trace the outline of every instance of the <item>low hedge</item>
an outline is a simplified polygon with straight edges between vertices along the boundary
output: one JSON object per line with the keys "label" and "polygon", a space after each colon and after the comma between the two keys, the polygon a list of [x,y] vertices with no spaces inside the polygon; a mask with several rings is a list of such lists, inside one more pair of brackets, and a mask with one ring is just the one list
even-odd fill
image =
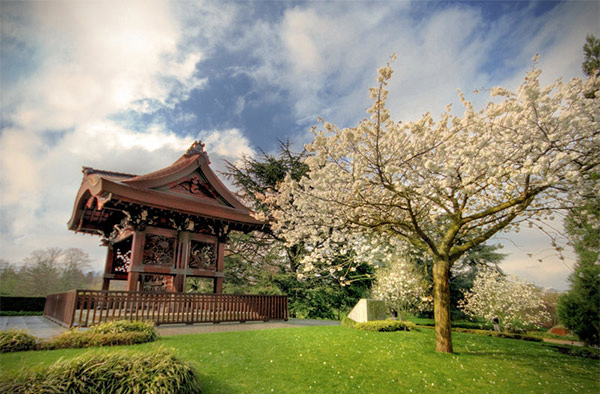
{"label": "low hedge", "polygon": [[40,350],[47,350],[71,348],[81,348],[107,346],[130,345],[153,341],[155,337],[145,332],[133,332],[111,333],[103,334],[84,331],[72,330],[64,333],[46,342],[41,343]]}
{"label": "low hedge", "polygon": [[39,316],[43,315],[43,311],[0,311],[0,316]]}
{"label": "low hedge", "polygon": [[541,338],[519,333],[499,332],[495,331],[474,329],[456,328],[452,327],[452,331],[486,336],[493,337],[503,338],[518,339],[535,342],[541,342],[544,340]]}
{"label": "low hedge", "polygon": [[4,331],[0,332],[0,353],[4,353],[11,352],[33,350],[37,348],[38,342],[37,338],[30,334],[24,330],[20,330],[14,329],[12,330]]}
{"label": "low hedge", "polygon": [[0,353],[29,350],[48,350],[70,348],[81,348],[105,346],[129,345],[154,341],[158,336],[153,322],[134,321],[122,320],[102,324],[85,329],[73,329],[65,332],[44,342],[39,342],[37,338],[29,334],[24,330],[12,330],[0,332]]}
{"label": "low hedge", "polygon": [[0,392],[20,394],[95,394],[106,393],[123,394],[146,393],[164,393],[197,394],[201,392],[200,383],[191,365],[175,356],[175,351],[160,348],[151,352],[131,352],[87,353],[71,359],[58,361],[49,367],[41,368],[27,368],[17,371],[0,375]]}
{"label": "low hedge", "polygon": [[22,297],[4,296],[0,296],[0,311],[26,311],[43,312],[45,307],[46,297]]}
{"label": "low hedge", "polygon": [[594,348],[575,346],[566,345],[558,344],[545,344],[545,346],[552,348],[556,350],[560,353],[583,358],[596,359],[596,360],[600,359],[600,349]]}
{"label": "low hedge", "polygon": [[388,320],[384,320],[372,321],[360,323],[346,317],[342,321],[342,325],[354,328],[365,331],[389,332],[400,331],[410,331],[415,329],[416,325],[413,323],[405,321]]}
{"label": "low hedge", "polygon": [[101,324],[85,330],[73,329],[53,338],[46,342],[41,344],[41,348],[45,350],[67,348],[81,348],[103,346],[129,345],[154,341],[158,336],[153,322],[135,321],[121,320]]}
{"label": "low hedge", "polygon": [[156,339],[157,335],[154,323],[150,321],[122,320],[115,321],[104,323],[90,327],[87,331],[97,334],[111,334],[133,332],[142,332],[152,336],[152,340]]}

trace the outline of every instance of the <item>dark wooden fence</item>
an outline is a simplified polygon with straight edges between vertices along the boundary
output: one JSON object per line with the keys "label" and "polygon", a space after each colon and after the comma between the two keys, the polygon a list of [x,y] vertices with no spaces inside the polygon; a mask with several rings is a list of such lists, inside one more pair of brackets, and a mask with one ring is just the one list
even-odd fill
{"label": "dark wooden fence", "polygon": [[177,293],[153,293],[118,291],[73,290],[68,292],[48,295],[43,315],[66,327],[86,327],[103,322],[123,319],[132,320],[152,320],[158,325],[183,323],[187,324],[211,322],[211,323],[279,320],[288,320],[288,301],[286,296],[240,295]]}

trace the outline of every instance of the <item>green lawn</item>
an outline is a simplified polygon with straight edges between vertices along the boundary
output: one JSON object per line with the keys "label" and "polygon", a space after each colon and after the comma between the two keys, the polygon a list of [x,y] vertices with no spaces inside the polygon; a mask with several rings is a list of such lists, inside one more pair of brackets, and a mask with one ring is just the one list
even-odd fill
{"label": "green lawn", "polygon": [[577,393],[600,393],[600,361],[562,355],[539,343],[453,333],[456,354],[439,354],[434,351],[434,331],[429,329],[412,332],[381,333],[360,331],[340,326],[330,326],[204,334],[164,337],[153,343],[119,348],[89,349],[76,349],[17,353],[0,355],[0,365],[3,371],[39,364],[47,365],[62,357],[67,358],[89,351],[116,351],[121,348],[151,350],[159,346],[175,348],[180,357],[194,363],[203,384],[205,394],[218,393],[234,394],[271,393],[375,393],[472,393],[476,394]]}

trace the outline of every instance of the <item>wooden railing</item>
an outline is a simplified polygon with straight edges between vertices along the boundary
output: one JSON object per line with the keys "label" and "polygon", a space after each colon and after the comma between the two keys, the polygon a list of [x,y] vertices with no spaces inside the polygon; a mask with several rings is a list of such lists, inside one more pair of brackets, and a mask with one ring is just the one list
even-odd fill
{"label": "wooden railing", "polygon": [[67,293],[53,294],[47,297],[44,315],[66,327],[88,327],[102,322],[125,319],[130,320],[153,320],[157,325],[183,323],[188,324],[212,322],[210,323],[280,320],[288,320],[288,301],[286,296],[206,294],[182,293],[153,293],[118,291],[73,290]]}

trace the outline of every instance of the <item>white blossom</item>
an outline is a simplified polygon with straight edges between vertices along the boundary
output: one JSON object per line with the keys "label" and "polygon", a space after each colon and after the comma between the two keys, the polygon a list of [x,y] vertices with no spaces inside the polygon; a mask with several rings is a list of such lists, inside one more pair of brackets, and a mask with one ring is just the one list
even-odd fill
{"label": "white blossom", "polygon": [[540,326],[550,320],[550,315],[546,312],[541,294],[533,284],[522,282],[516,278],[509,278],[494,270],[485,269],[479,272],[475,279],[472,289],[465,293],[464,299],[459,301],[459,306],[469,316],[482,318],[490,322],[497,318],[503,328],[510,331],[518,324]]}
{"label": "white blossom", "polygon": [[376,281],[371,292],[373,298],[384,301],[389,310],[396,311],[400,320],[404,320],[407,314],[431,309],[431,304],[430,289],[423,275],[415,269],[414,265],[409,262],[406,259],[402,258],[395,261],[388,267],[380,269],[376,275]]}

